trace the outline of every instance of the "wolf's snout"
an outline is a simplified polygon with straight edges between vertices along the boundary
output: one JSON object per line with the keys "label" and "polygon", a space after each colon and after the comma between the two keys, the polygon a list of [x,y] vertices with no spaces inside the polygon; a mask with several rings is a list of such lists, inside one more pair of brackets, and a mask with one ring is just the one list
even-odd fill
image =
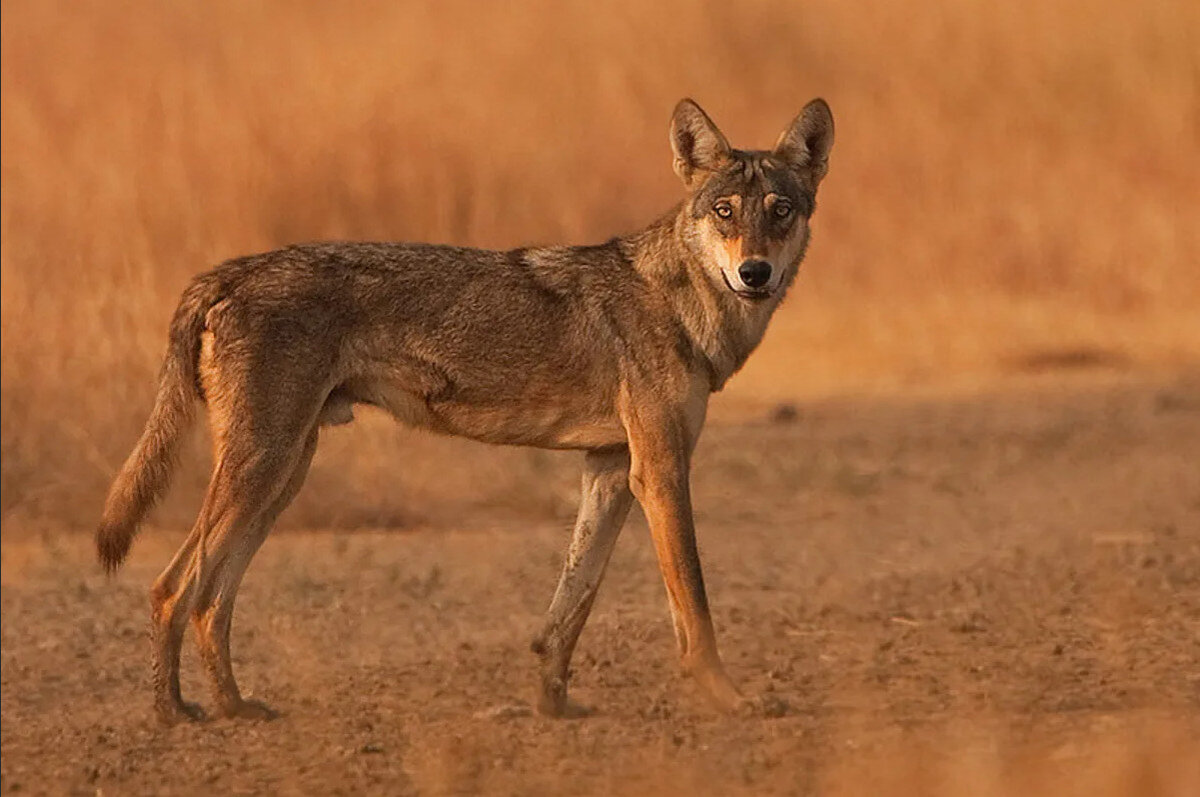
{"label": "wolf's snout", "polygon": [[772,267],[769,262],[762,260],[749,260],[742,263],[738,269],[738,274],[741,280],[747,287],[755,289],[764,287],[771,279]]}

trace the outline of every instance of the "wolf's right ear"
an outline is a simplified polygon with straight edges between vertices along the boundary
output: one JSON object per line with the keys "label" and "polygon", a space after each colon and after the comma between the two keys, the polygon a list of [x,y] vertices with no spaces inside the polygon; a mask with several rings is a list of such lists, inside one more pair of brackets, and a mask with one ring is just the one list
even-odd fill
{"label": "wolf's right ear", "polygon": [[729,156],[731,151],[727,140],[708,116],[693,100],[685,98],[676,105],[671,121],[670,136],[674,157],[674,170],[687,186],[691,187],[700,173],[712,171],[719,167]]}

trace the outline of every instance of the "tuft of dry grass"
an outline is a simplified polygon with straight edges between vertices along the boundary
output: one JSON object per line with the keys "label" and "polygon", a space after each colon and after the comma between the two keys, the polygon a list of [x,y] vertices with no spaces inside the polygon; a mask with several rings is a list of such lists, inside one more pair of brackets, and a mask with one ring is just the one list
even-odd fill
{"label": "tuft of dry grass", "polygon": [[[1200,147],[1200,6],[1168,0],[1037,3],[779,3],[586,2],[282,3],[23,0],[3,4],[0,31],[2,374],[2,511],[90,524],[109,479],[145,421],[173,301],[187,277],[227,257],[297,241],[326,238],[417,239],[496,247],[542,242],[588,242],[636,228],[669,206],[681,193],[670,168],[665,124],[673,103],[684,94],[698,98],[737,145],[765,146],[810,96],[826,96],[837,117],[838,136],[804,275],[762,348],[716,409],[731,415],[799,397],[908,384],[942,385],[991,378],[1020,364],[1085,349],[1128,367],[1175,367],[1200,360]],[[307,523],[399,522],[462,496],[521,512],[556,513],[570,485],[557,455],[475,449],[465,467],[456,444],[398,432],[374,418],[359,430],[331,435],[294,520]],[[545,502],[530,508],[514,496],[533,482],[553,485]],[[203,471],[191,468],[183,501],[190,504]]]}

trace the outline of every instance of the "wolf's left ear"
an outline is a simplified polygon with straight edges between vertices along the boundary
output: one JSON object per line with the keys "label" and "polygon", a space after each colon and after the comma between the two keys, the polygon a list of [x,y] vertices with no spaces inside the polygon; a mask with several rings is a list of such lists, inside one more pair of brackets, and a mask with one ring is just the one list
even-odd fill
{"label": "wolf's left ear", "polygon": [[692,99],[683,99],[677,104],[672,117],[670,129],[670,138],[674,156],[674,170],[687,186],[691,187],[698,174],[715,170],[729,157],[731,150],[727,140],[703,110]]}
{"label": "wolf's left ear", "polygon": [[809,102],[778,139],[774,153],[796,169],[810,171],[818,183],[825,175],[828,168],[828,158],[834,137],[834,123],[830,108],[823,99],[818,98]]}

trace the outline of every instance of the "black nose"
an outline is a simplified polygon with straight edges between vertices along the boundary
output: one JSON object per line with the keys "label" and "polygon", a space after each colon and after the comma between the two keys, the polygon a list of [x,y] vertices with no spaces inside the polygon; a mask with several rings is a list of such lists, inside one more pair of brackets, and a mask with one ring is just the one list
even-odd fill
{"label": "black nose", "polygon": [[744,284],[751,288],[760,288],[766,285],[771,278],[772,267],[769,262],[761,260],[750,260],[741,264],[738,270],[739,277]]}

